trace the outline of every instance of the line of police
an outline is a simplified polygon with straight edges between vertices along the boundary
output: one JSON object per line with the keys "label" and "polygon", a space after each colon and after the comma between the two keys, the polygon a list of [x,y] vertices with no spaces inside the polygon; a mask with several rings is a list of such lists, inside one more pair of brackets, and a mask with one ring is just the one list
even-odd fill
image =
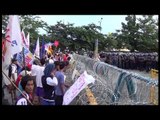
{"label": "line of police", "polygon": [[[158,54],[157,52],[149,53],[134,52],[130,53],[132,52],[100,52],[99,54],[100,60],[104,62],[118,67],[124,69],[128,69],[144,71],[148,72],[152,69],[156,69],[157,71],[158,67]],[[91,52],[87,55],[92,58],[93,56],[93,52],[92,54]]]}

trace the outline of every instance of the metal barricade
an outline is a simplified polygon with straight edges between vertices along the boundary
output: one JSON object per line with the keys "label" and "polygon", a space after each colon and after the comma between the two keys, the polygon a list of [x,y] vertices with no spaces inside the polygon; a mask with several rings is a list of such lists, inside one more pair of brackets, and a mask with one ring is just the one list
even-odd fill
{"label": "metal barricade", "polygon": [[[98,105],[110,105],[114,104],[123,105],[149,105],[150,103],[150,88],[151,86],[155,86],[156,95],[155,98],[157,102],[158,100],[158,80],[152,80],[154,79],[148,77],[144,77],[136,73],[130,72],[108,64],[103,62],[93,60],[93,59],[83,56],[75,54],[74,56],[73,56],[77,63],[76,68],[81,74],[84,70],[85,70],[95,78],[96,80],[95,84],[93,84],[88,86],[94,95],[96,99]],[[86,92],[81,92],[78,99],[76,99],[82,102],[80,103],[84,105],[88,104],[84,101],[86,100],[84,93]]]}

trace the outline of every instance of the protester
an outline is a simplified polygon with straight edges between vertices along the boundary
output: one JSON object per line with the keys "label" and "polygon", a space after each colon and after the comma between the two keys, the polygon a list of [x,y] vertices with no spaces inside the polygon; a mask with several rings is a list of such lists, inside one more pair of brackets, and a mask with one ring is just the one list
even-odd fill
{"label": "protester", "polygon": [[58,82],[56,77],[55,76],[56,68],[54,64],[49,64],[45,67],[44,71],[44,75],[42,77],[42,83],[44,91],[44,95],[42,99],[42,105],[55,105],[55,86],[57,86]]}
{"label": "protester", "polygon": [[[15,83],[18,75],[17,74],[17,61],[14,57],[12,60],[12,62],[9,66],[8,77],[10,78],[13,83]],[[12,99],[16,100],[16,91],[15,87],[11,84],[10,83],[7,87],[9,91],[10,95],[11,93]]]}
{"label": "protester", "polygon": [[37,64],[36,66],[35,61],[31,68],[31,72],[32,70],[31,74],[34,76],[36,76],[36,86],[35,90],[36,96],[37,96],[40,103],[41,105],[42,102],[40,98],[43,97],[44,93],[41,79],[44,74],[43,72],[45,68],[44,64],[45,66],[45,59],[42,58],[40,61],[40,64]]}
{"label": "protester", "polygon": [[35,84],[35,77],[33,76],[27,75],[23,77],[22,76],[21,85],[23,89],[23,94],[27,97],[25,98],[22,94],[17,98],[16,105],[30,105],[30,104],[27,99],[29,99],[32,103],[33,99],[33,95]]}
{"label": "protester", "polygon": [[55,95],[55,105],[62,105],[63,101],[63,97],[65,93],[65,88],[66,90],[65,85],[65,78],[64,74],[65,66],[65,62],[60,62],[59,66],[60,70],[56,72],[55,76],[57,77],[58,81],[58,85],[56,86],[55,93],[56,97]]}
{"label": "protester", "polygon": [[[15,83],[17,87],[21,90],[23,90],[22,86],[21,85],[21,81],[23,76],[30,75],[31,75],[31,69],[27,66],[28,67],[23,67],[22,70],[18,76],[16,82]],[[20,94],[20,92],[18,92],[17,95],[18,97]]]}

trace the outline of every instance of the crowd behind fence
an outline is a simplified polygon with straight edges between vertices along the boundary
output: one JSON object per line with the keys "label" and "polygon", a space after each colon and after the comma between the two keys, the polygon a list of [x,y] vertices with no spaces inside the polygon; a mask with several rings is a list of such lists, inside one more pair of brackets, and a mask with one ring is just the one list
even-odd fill
{"label": "crowd behind fence", "polygon": [[[133,52],[101,52],[99,53],[100,59],[100,60],[111,65],[116,66],[123,69],[128,69],[144,71],[148,72],[152,69],[157,69],[158,71],[158,54],[157,52],[149,53]],[[90,52],[86,55],[88,55],[88,57],[93,58],[93,54],[94,53]]]}
{"label": "crowd behind fence", "polygon": [[[96,80],[95,84],[93,84],[89,85],[89,87],[93,93],[97,101],[98,105],[147,105],[152,104],[150,101],[150,90],[151,86],[155,86],[155,95],[154,97],[155,101],[158,101],[158,80],[152,79],[148,77],[144,77],[138,74],[130,72],[127,71],[122,69],[115,66],[110,65],[106,63],[98,61],[96,61],[88,57],[83,56],[75,54],[73,56],[76,62],[76,69],[81,73],[85,70],[87,70],[88,74],[91,74]],[[76,104],[88,105],[85,91],[84,89],[76,99]]]}

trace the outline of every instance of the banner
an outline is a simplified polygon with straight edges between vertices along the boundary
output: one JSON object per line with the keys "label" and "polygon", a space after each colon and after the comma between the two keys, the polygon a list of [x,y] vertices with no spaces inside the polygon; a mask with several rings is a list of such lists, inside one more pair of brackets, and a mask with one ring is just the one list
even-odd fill
{"label": "banner", "polygon": [[68,89],[64,95],[63,101],[63,105],[67,105],[70,104],[73,99],[85,88],[88,84],[96,82],[95,81],[95,80],[90,74],[89,76],[85,70],[84,73],[80,75],[80,76],[72,86]]}

